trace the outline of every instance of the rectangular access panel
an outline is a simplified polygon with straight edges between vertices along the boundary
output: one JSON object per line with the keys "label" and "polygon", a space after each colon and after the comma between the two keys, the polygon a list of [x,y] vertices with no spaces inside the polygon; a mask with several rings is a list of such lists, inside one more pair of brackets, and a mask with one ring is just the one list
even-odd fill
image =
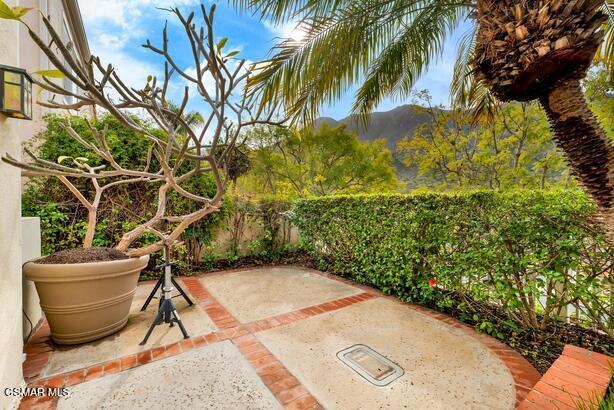
{"label": "rectangular access panel", "polygon": [[341,351],[337,353],[337,357],[350,368],[355,371],[361,376],[371,383],[377,386],[386,386],[404,374],[403,369],[399,366],[382,355],[367,346],[361,344],[357,344]]}

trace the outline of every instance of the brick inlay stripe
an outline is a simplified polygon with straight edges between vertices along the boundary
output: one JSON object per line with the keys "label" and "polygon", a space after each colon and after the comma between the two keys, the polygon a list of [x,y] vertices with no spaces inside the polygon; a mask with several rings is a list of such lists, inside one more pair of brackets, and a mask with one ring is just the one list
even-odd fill
{"label": "brick inlay stripe", "polygon": [[257,332],[266,330],[310,317],[336,310],[377,297],[370,293],[361,293],[355,295],[319,304],[294,311],[255,321],[246,325],[251,332]]}
{"label": "brick inlay stripe", "polygon": [[252,334],[248,334],[231,340],[255,370],[263,382],[275,396],[285,409],[290,409],[313,410],[322,408],[317,401],[284,366],[272,353],[268,351],[264,345]]}
{"label": "brick inlay stripe", "polygon": [[235,327],[241,324],[225,309],[210,293],[197,278],[191,277],[181,279],[185,285],[190,293],[197,301],[218,328],[223,329]]}
{"label": "brick inlay stripe", "polygon": [[[183,281],[190,293],[220,330],[204,335],[194,337],[101,363],[85,368],[36,380],[30,383],[29,387],[67,387],[146,364],[150,362],[180,354],[194,348],[226,340],[231,340],[254,368],[261,379],[285,408],[289,410],[312,410],[321,408],[320,404],[300,383],[252,334],[258,332],[343,308],[376,297],[370,293],[361,293],[344,298],[327,302],[242,325],[215,299],[196,278],[184,278]],[[27,348],[31,352],[30,359],[24,367],[32,368],[33,378],[42,372],[54,348],[49,338],[49,328],[46,321]],[[19,409],[55,410],[57,406],[58,397],[38,397],[33,396],[22,399]]]}
{"label": "brick inlay stripe", "polygon": [[[114,359],[88,367],[36,380],[28,384],[29,387],[68,387],[115,373],[128,370],[151,362],[174,356],[205,345],[244,336],[250,333],[241,326],[235,328],[223,330],[205,335],[198,336],[188,339],[149,349],[133,354]],[[22,399],[19,409],[51,410],[56,408],[57,398],[48,398],[44,400],[35,396],[29,396]]]}

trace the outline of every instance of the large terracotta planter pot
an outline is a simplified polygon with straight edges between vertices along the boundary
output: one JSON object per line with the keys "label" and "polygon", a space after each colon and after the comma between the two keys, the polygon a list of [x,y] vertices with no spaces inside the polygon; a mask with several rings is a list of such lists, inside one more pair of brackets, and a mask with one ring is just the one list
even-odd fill
{"label": "large terracotta planter pot", "polygon": [[38,264],[34,261],[24,264],[25,278],[34,282],[40,299],[41,307],[50,325],[52,339],[59,344],[78,344],[98,339],[118,331],[126,325],[132,301],[137,285],[140,272],[148,263],[149,255],[141,257],[110,261],[72,264]]}

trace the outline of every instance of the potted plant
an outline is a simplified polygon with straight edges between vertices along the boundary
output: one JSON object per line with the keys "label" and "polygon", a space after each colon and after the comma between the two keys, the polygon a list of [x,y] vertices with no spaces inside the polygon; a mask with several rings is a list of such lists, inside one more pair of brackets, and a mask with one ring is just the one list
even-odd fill
{"label": "potted plant", "polygon": [[[149,143],[145,168],[133,169],[118,164],[110,147],[107,133],[88,124],[89,135],[80,135],[67,120],[65,129],[73,139],[103,161],[103,165],[91,166],[86,158],[63,156],[56,162],[41,159],[34,153],[26,151],[31,161],[25,162],[6,154],[2,160],[23,170],[24,177],[51,176],[58,178],[88,211],[87,230],[83,248],[64,251],[27,263],[24,267],[26,278],[34,281],[55,342],[62,344],[84,343],[113,333],[125,326],[140,272],[146,265],[150,254],[177,243],[186,229],[195,222],[219,210],[230,176],[232,153],[245,128],[257,124],[272,123],[274,108],[266,114],[263,109],[255,109],[256,95],[248,94],[245,86],[255,69],[236,57],[238,51],[225,51],[226,38],[214,41],[213,23],[215,4],[208,11],[201,5],[201,28],[195,22],[195,12],[185,16],[177,9],[168,9],[179,20],[192,53],[194,67],[190,70],[180,70],[170,51],[166,28],[162,34],[162,45],[158,48],[149,41],[143,46],[164,59],[163,77],[148,76],[142,89],[131,87],[122,80],[112,65],[104,65],[97,56],[83,62],[74,56],[45,16],[41,14],[42,21],[48,30],[53,48],[32,31],[28,30],[30,36],[57,69],[41,71],[34,82],[52,97],[36,103],[52,109],[79,110],[88,107],[108,112],[121,123]],[[97,211],[105,191],[112,186],[134,183],[156,184],[157,199],[153,216],[125,233],[114,248],[93,248],[92,243],[97,221]],[[201,125],[194,128],[185,112],[192,89],[208,108]],[[173,193],[199,204],[194,211],[179,215],[167,213],[167,197]],[[216,185],[215,194],[209,197],[189,189],[191,179],[205,172],[211,173]],[[21,19],[28,9],[16,7],[12,9],[0,0],[1,18],[16,20],[27,26]],[[169,96],[169,86],[175,79],[185,83],[180,104],[174,106]],[[89,199],[77,188],[76,179],[86,179],[94,186],[94,197]],[[131,108],[147,113],[153,127],[136,120],[130,113]],[[78,87],[79,93],[68,90],[53,80],[64,76]],[[156,241],[135,246],[145,234],[155,234]],[[71,102],[55,97],[71,97]]]}

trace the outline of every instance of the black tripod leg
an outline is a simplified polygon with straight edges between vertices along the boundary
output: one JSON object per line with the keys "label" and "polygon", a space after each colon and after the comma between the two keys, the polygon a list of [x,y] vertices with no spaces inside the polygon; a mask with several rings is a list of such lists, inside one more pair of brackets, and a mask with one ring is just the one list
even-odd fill
{"label": "black tripod leg", "polygon": [[144,338],[141,342],[140,345],[145,345],[153,330],[157,325],[163,322],[163,318],[164,310],[160,309],[157,314],[154,320],[150,326]]}
{"label": "black tripod leg", "polygon": [[191,300],[182,288],[176,281],[174,277],[171,277],[171,280],[173,284],[175,287],[183,297],[185,299],[189,306],[193,305],[193,303]]}
{"label": "black tripod leg", "polygon": [[[172,301],[171,289],[163,288],[159,301],[159,307],[156,316],[146,334],[140,345],[144,345],[147,341],[156,326],[163,323],[168,323],[172,326],[176,323],[178,324],[183,334],[184,338],[190,338],[180,318]],[[165,244],[164,258],[165,256],[165,265],[164,263],[165,272],[158,281],[154,289],[149,296],[142,309],[145,310],[156,292],[160,287],[167,276],[177,288],[182,295],[191,306],[193,303],[172,276],[171,271],[171,265],[169,261],[169,246]]]}
{"label": "black tripod leg", "polygon": [[141,311],[145,311],[157,291],[160,287],[163,281],[164,276],[162,275],[157,282],[155,286],[149,295],[146,301],[143,306],[142,305]]}
{"label": "black tripod leg", "polygon": [[173,305],[173,308],[171,315],[172,313],[173,318],[172,320],[178,324],[183,335],[185,339],[189,338],[189,336],[176,310]]}

